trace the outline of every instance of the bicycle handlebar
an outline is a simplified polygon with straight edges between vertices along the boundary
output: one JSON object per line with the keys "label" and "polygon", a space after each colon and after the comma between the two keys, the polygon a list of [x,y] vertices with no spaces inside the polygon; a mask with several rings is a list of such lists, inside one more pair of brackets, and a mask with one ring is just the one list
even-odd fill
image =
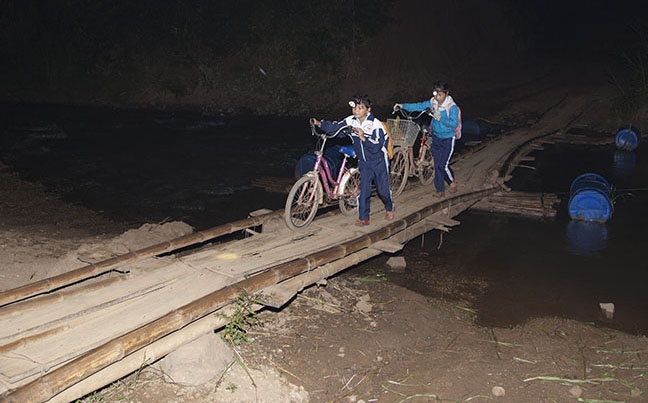
{"label": "bicycle handlebar", "polygon": [[432,112],[430,108],[427,108],[421,111],[415,111],[409,112],[406,110],[402,108],[395,108],[392,112],[392,114],[396,114],[398,112],[400,115],[409,120],[415,120],[419,118],[424,114],[426,114],[430,116],[432,116]]}
{"label": "bicycle handlebar", "polygon": [[338,136],[342,131],[346,136],[351,136],[351,131],[352,125],[345,125],[340,128],[333,133],[332,134],[327,132],[321,131],[321,129],[312,122],[310,124],[313,137],[314,136],[330,139]]}

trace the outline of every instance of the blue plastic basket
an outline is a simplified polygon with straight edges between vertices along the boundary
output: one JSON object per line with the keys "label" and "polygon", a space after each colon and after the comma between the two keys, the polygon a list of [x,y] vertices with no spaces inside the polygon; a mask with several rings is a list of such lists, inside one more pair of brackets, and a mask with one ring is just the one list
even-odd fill
{"label": "blue plastic basket", "polygon": [[616,134],[615,139],[615,143],[618,149],[622,150],[631,151],[637,148],[639,141],[639,137],[638,129],[631,125],[627,128],[623,128],[619,130]]}
{"label": "blue plastic basket", "polygon": [[579,176],[572,182],[570,190],[570,198],[568,208],[569,214],[572,219],[596,222],[606,222],[611,216],[613,209],[613,205],[611,199],[611,186],[604,177],[594,173],[586,173]]}

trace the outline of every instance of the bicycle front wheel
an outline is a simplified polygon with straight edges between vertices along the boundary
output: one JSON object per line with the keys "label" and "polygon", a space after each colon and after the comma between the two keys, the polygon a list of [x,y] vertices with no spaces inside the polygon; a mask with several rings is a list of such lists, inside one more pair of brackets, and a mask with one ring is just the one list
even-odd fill
{"label": "bicycle front wheel", "polygon": [[390,171],[389,175],[390,185],[392,192],[392,197],[396,197],[400,195],[404,189],[406,185],[408,177],[408,159],[406,150],[401,147],[398,147],[394,149],[393,157],[390,164]]}
{"label": "bicycle front wheel", "polygon": [[286,223],[289,228],[293,230],[299,230],[308,226],[313,220],[319,207],[320,191],[318,184],[318,178],[314,176],[306,175],[295,182],[288,195],[285,206],[284,217]]}
{"label": "bicycle front wheel", "polygon": [[345,173],[341,181],[341,187],[339,199],[339,207],[342,213],[347,216],[352,215],[357,211],[358,205],[358,198],[360,191],[360,172],[357,168],[353,168],[347,173]]}
{"label": "bicycle front wheel", "polygon": [[434,176],[434,161],[431,149],[428,144],[424,144],[421,153],[421,157],[418,163],[418,177],[420,181],[423,185],[427,185],[433,182]]}

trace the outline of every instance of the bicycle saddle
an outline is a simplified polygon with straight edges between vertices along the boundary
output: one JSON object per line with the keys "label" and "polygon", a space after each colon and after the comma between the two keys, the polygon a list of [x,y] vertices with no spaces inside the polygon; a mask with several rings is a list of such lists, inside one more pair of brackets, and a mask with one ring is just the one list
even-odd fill
{"label": "bicycle saddle", "polygon": [[353,146],[351,145],[344,145],[338,147],[339,152],[349,157],[354,158],[356,157],[355,151]]}

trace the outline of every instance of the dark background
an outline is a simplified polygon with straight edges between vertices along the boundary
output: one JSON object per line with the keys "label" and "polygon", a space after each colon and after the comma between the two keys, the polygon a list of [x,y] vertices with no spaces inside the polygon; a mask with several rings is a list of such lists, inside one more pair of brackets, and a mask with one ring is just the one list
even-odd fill
{"label": "dark background", "polygon": [[321,1],[286,0],[269,2],[246,0],[231,2],[200,0],[155,1],[67,0],[4,0],[0,12],[0,74],[0,100],[102,105],[144,108],[188,108],[208,113],[247,113],[283,115],[297,115],[313,110],[335,110],[351,92],[359,90],[370,93],[378,104],[429,96],[429,83],[440,78],[450,82],[453,90],[467,97],[480,95],[548,64],[568,70],[572,61],[592,60],[618,88],[626,103],[645,102],[646,76],[642,71],[648,55],[645,24],[647,15],[640,1],[590,1],[482,0],[446,1],[333,0]]}

